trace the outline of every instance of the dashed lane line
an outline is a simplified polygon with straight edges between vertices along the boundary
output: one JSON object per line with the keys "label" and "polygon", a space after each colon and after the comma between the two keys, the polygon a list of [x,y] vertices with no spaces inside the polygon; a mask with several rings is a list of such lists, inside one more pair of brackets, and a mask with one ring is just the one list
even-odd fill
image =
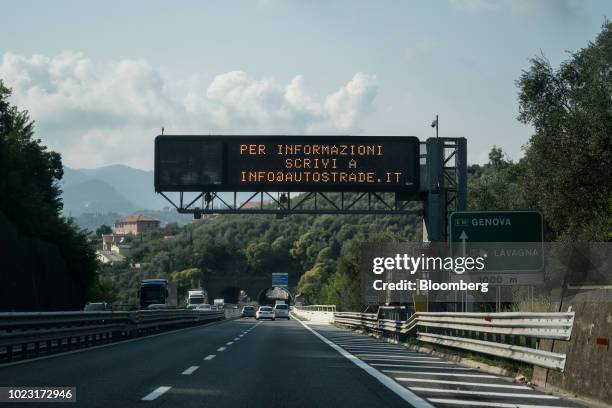
{"label": "dashed lane line", "polygon": [[172,388],[169,386],[160,386],[149,394],[142,398],[143,401],[151,401],[156,399],[163,394]]}
{"label": "dashed lane line", "polygon": [[200,367],[198,366],[191,366],[182,372],[182,375],[190,375],[194,372]]}
{"label": "dashed lane line", "polygon": [[216,355],[212,354],[207,356],[203,359],[207,361],[214,359],[212,358],[215,358]]}
{"label": "dashed lane line", "polygon": [[223,352],[222,351],[226,350],[226,347],[220,347],[216,350],[219,352]]}

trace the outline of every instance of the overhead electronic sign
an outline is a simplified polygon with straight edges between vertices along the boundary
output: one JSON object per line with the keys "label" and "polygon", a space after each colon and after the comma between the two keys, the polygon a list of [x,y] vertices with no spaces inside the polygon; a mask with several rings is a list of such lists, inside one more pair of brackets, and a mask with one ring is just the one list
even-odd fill
{"label": "overhead electronic sign", "polygon": [[278,191],[297,192],[320,191],[344,191],[417,192],[419,185],[419,141],[416,137],[364,136],[158,136],[155,141],[155,191]]}

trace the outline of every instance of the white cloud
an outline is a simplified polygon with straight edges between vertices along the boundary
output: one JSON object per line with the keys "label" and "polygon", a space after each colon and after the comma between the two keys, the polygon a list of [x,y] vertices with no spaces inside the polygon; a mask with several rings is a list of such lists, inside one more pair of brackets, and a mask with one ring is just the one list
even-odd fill
{"label": "white cloud", "polygon": [[377,91],[376,76],[358,72],[345,86],[321,98],[308,92],[303,75],[297,75],[286,85],[273,78],[252,78],[244,71],[233,71],[217,75],[211,82],[205,83],[195,74],[189,78],[190,87],[175,86],[184,82],[185,78],[173,78],[142,60],[125,60],[109,62],[96,62],[79,53],[66,52],[52,57],[35,55],[29,57],[6,53],[0,61],[0,77],[13,91],[12,101],[22,109],[28,109],[36,124],[37,134],[52,148],[63,154],[65,164],[76,167],[92,167],[114,163],[122,163],[144,168],[152,168],[152,141],[162,125],[171,133],[179,134],[238,133],[311,133],[315,131],[335,133],[358,132],[361,120],[371,110]]}
{"label": "white cloud", "polygon": [[377,93],[376,78],[377,77],[358,72],[347,85],[336,92],[326,97],[324,106],[333,123],[337,128],[346,129],[353,127],[360,116],[364,114],[371,105]]}

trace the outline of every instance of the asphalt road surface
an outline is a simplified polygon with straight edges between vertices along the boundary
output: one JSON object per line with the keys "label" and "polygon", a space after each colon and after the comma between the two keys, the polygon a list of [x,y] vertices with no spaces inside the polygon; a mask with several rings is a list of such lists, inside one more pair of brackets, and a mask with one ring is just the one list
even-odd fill
{"label": "asphalt road surface", "polygon": [[129,407],[338,407],[475,406],[506,407],[526,406],[565,407],[576,405],[511,382],[507,379],[457,367],[450,363],[377,340],[328,326],[317,325],[309,326],[294,320],[257,322],[253,319],[241,319],[196,327],[96,348],[0,367],[0,386],[76,387],[76,403],[12,403],[5,406]]}

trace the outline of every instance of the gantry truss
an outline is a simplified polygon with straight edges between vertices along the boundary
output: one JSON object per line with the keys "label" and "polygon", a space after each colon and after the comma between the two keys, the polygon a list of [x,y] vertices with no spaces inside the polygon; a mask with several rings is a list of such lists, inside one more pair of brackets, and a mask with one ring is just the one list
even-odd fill
{"label": "gantry truss", "polygon": [[164,192],[159,192],[179,213],[188,214],[193,214],[195,219],[207,214],[277,214],[281,215],[300,214],[422,214],[422,209],[415,209],[415,205],[410,205],[411,200],[399,200],[396,193],[360,192],[339,192],[335,193],[323,192],[285,193],[260,191],[251,193],[246,200],[240,200],[237,192],[202,192],[197,194],[195,198],[186,200],[183,192],[179,192],[177,203]]}

